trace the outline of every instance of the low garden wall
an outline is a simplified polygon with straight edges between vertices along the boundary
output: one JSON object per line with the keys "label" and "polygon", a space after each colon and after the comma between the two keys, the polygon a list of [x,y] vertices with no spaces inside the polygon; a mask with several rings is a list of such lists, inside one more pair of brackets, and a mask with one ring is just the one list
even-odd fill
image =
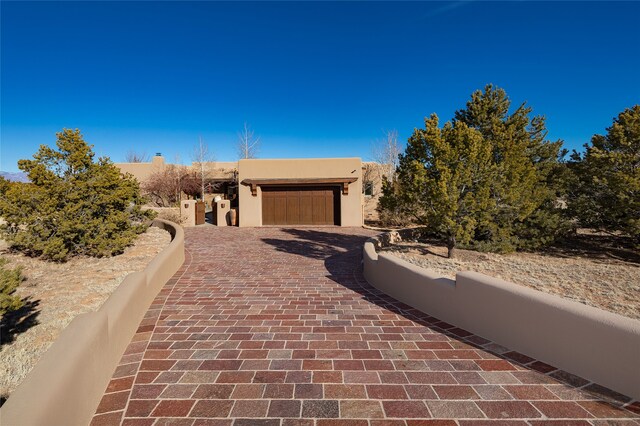
{"label": "low garden wall", "polygon": [[152,260],[143,271],[129,274],[105,302],[98,311],[79,315],[72,320],[0,410],[0,425],[86,425],[90,422],[118,363],[150,305],[165,283],[171,278],[184,262],[184,234],[181,226],[157,218],[152,225],[168,231],[172,237],[172,242]]}
{"label": "low garden wall", "polygon": [[398,238],[398,233],[365,243],[363,257],[365,277],[370,284],[396,299],[439,319],[499,344],[636,399],[640,399],[640,321],[632,319],[475,272],[459,272],[455,280],[439,277],[434,273],[387,253],[377,253],[375,247]]}

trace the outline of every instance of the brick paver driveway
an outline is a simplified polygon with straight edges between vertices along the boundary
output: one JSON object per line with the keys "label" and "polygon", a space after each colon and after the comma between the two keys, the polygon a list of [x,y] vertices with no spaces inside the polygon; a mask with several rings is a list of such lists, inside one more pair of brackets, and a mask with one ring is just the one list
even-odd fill
{"label": "brick paver driveway", "polygon": [[513,420],[509,423],[535,424],[553,419],[572,419],[571,424],[612,424],[602,419],[616,420],[618,424],[639,424],[637,414],[613,406],[626,405],[629,410],[640,412],[639,405],[611,392],[441,322],[383,295],[365,282],[360,272],[361,246],[371,231],[336,228],[300,229],[257,228],[253,229],[203,227],[186,229],[187,260],[181,271],[167,284],[153,304],[116,371],[92,424],[164,425],[424,425],[427,419],[455,419],[459,424],[487,419]]}

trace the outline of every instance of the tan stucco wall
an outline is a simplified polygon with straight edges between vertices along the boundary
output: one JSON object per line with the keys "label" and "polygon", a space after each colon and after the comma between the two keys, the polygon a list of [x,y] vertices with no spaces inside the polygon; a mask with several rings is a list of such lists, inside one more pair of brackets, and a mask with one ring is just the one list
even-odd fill
{"label": "tan stucco wall", "polygon": [[[174,164],[166,163],[164,157],[160,156],[153,156],[151,162],[127,163],[114,163],[124,173],[131,173],[141,183],[145,181],[155,172],[161,170],[166,166],[178,166],[180,165]],[[204,168],[205,174],[207,178],[231,178],[238,166],[238,162],[206,162]],[[199,163],[194,162],[190,166],[179,166],[181,167],[186,167],[193,171],[200,171]]]}
{"label": "tan stucco wall", "polygon": [[182,225],[186,227],[196,226],[196,200],[183,200],[181,203],[180,209],[182,217]]}
{"label": "tan stucco wall", "polygon": [[163,156],[153,156],[151,162],[129,163],[114,163],[124,173],[130,173],[141,183],[147,180],[151,174],[157,171],[162,169],[166,164]]}
{"label": "tan stucco wall", "polygon": [[230,204],[231,204],[229,200],[222,200],[216,203],[214,211],[215,215],[215,224],[218,226],[227,226],[231,224],[230,209]]}
{"label": "tan stucco wall", "polygon": [[437,318],[504,346],[607,387],[636,399],[640,399],[640,321],[635,320],[475,272],[458,273],[455,281],[440,277],[428,270],[414,265],[387,253],[377,253],[373,243],[367,242],[364,248],[364,276],[370,284],[398,300]]}
{"label": "tan stucco wall", "polygon": [[153,300],[164,285],[180,267],[184,261],[184,234],[181,227],[171,222],[156,219],[153,225],[169,231],[173,241],[153,259],[142,272],[129,274],[98,311],[79,315],[71,321],[0,410],[0,425],[38,426],[43,425],[89,425],[117,365]]}
{"label": "tan stucco wall", "polygon": [[[362,164],[360,158],[327,158],[322,159],[244,159],[239,161],[238,169],[239,173],[239,183],[245,179],[276,178],[348,178],[355,177],[358,179],[349,185],[348,195],[340,194],[341,226],[362,226]],[[239,193],[239,225],[243,227],[262,226],[262,195],[260,187],[258,187],[257,196],[252,196],[250,186],[240,184],[238,189]]]}

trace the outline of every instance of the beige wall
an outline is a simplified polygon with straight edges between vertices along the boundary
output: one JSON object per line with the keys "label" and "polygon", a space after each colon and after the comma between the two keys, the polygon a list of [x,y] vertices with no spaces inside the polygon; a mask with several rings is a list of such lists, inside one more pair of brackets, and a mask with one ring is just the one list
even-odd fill
{"label": "beige wall", "polygon": [[[348,178],[355,177],[358,179],[349,185],[348,195],[340,194],[341,226],[362,226],[362,164],[360,158],[328,158],[324,159],[244,159],[239,161],[239,183],[246,179],[275,178]],[[252,196],[250,186],[239,184],[239,223],[241,227],[262,226],[262,195],[260,187],[258,187],[257,196]]]}
{"label": "beige wall", "polygon": [[387,253],[377,254],[373,242],[366,242],[364,249],[364,276],[370,284],[398,300],[437,318],[504,346],[607,387],[636,399],[640,399],[640,321],[631,319],[552,295],[473,272],[458,273],[455,281],[440,277],[428,270],[414,265]]}
{"label": "beige wall", "polygon": [[214,207],[215,218],[214,218],[216,226],[226,226],[231,225],[230,200],[222,200],[214,204],[216,205]]}
{"label": "beige wall", "polygon": [[[166,163],[163,156],[153,156],[151,162],[127,163],[114,163],[123,172],[132,174],[141,183],[145,181],[155,172],[161,170],[166,166],[177,166],[179,165]],[[207,178],[232,178],[234,170],[238,168],[238,162],[205,162],[204,172]],[[199,164],[194,162],[191,166],[182,166],[189,168],[194,171],[200,171]]]}
{"label": "beige wall", "polygon": [[116,166],[120,168],[123,173],[130,173],[141,183],[147,180],[151,174],[157,171],[162,169],[165,165],[164,157],[160,156],[153,156],[151,162],[139,163],[115,163]]}
{"label": "beige wall", "polygon": [[189,227],[196,226],[196,200],[182,200],[180,207],[180,212],[182,216],[182,226]]}
{"label": "beige wall", "polygon": [[180,267],[184,261],[184,234],[181,227],[170,222],[156,219],[153,225],[169,231],[173,241],[155,257],[142,272],[129,274],[98,311],[80,315],[73,319],[38,362],[22,383],[10,396],[0,410],[0,425],[38,426],[43,425],[88,425],[93,416],[117,365],[151,303],[164,285]]}

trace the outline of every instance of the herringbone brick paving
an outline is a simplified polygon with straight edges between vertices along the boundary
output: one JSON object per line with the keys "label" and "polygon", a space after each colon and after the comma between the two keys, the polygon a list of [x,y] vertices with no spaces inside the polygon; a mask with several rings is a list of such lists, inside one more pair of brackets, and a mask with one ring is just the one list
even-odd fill
{"label": "herringbone brick paving", "polygon": [[296,426],[365,425],[464,425],[468,423],[582,425],[639,425],[640,404],[604,388],[507,349],[399,303],[368,285],[361,275],[361,246],[372,232],[362,229],[325,228],[305,229],[197,227],[186,230],[187,261],[156,298],[118,366],[93,419],[92,425],[267,425]]}

